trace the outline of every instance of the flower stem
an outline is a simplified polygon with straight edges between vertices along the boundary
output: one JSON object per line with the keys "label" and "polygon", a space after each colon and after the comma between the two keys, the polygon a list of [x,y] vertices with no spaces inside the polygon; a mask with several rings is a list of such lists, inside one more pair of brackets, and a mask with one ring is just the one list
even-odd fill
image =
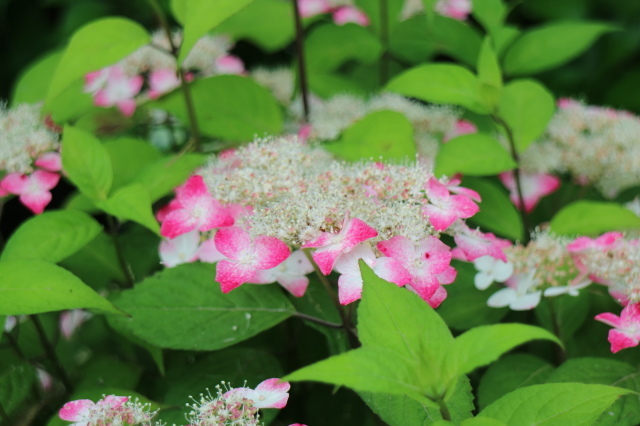
{"label": "flower stem", "polygon": [[30,317],[33,322],[42,345],[48,357],[53,364],[57,372],[67,391],[67,392],[71,392],[73,388],[72,384],[68,376],[55,352],[55,350],[51,343],[48,339],[42,324],[36,315],[30,315]]}
{"label": "flower stem", "polygon": [[514,175],[516,184],[516,188],[520,207],[518,210],[525,230],[522,243],[526,245],[529,242],[530,238],[531,227],[530,227],[528,215],[525,210],[520,164],[520,158],[516,148],[514,134],[507,122],[497,115],[492,115],[492,119],[504,129],[507,136],[511,155],[516,164],[516,168],[514,170]]}
{"label": "flower stem", "polygon": [[379,75],[380,79],[380,85],[385,86],[389,78],[390,55],[389,54],[389,27],[388,0],[379,0],[380,24],[380,40],[382,48],[382,53],[380,63],[380,71]]}
{"label": "flower stem", "polygon": [[[555,336],[564,344],[563,334],[560,328],[559,320],[555,306],[554,302],[551,297],[545,298],[549,308],[549,313],[551,318],[552,330]],[[563,363],[566,359],[566,354],[563,349],[560,345],[555,345],[556,349],[556,360],[559,365]]]}
{"label": "flower stem", "polygon": [[296,312],[292,315],[295,317],[301,318],[301,319],[310,321],[330,328],[334,328],[339,329],[344,328],[343,324],[334,323],[315,317],[300,312]]}
{"label": "flower stem", "polygon": [[124,255],[124,253],[118,237],[118,229],[114,219],[112,216],[107,214],[106,216],[109,229],[109,233],[113,241],[116,252],[120,266],[125,278],[125,283],[127,288],[133,288],[135,281],[133,274],[129,265]]}
{"label": "flower stem", "polygon": [[447,405],[445,401],[443,396],[436,401],[438,404],[442,418],[442,419],[447,421],[451,421],[451,415]]}
{"label": "flower stem", "polygon": [[308,97],[309,93],[308,87],[306,67],[304,47],[304,32],[302,24],[302,21],[297,0],[292,0],[294,10],[294,14],[296,35],[296,50],[299,76],[301,96],[302,96],[304,120],[307,124],[309,121],[310,110]]}
{"label": "flower stem", "polygon": [[181,84],[181,88],[185,102],[189,123],[191,138],[185,149],[190,150],[200,151],[201,147],[201,136],[194,103],[190,88],[188,84],[185,72],[179,64],[178,60],[180,47],[175,45],[172,37],[171,30],[165,15],[157,0],[148,0],[161,26],[165,33],[171,48],[171,54],[176,60],[178,74]]}

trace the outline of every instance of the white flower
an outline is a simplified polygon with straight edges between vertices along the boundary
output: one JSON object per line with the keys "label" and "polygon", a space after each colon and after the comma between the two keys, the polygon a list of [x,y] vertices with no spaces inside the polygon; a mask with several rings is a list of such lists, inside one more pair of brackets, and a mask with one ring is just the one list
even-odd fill
{"label": "white flower", "polygon": [[484,290],[490,286],[494,281],[499,282],[504,282],[513,275],[514,268],[512,263],[502,261],[491,256],[482,256],[473,261],[474,266],[478,271],[474,278],[474,283],[477,289]]}
{"label": "white flower", "polygon": [[532,309],[537,306],[540,301],[542,294],[541,290],[534,290],[539,283],[534,279],[535,269],[526,274],[516,274],[506,283],[508,287],[498,291],[491,296],[487,301],[487,305],[491,307],[503,307],[507,306],[513,310],[527,310]]}

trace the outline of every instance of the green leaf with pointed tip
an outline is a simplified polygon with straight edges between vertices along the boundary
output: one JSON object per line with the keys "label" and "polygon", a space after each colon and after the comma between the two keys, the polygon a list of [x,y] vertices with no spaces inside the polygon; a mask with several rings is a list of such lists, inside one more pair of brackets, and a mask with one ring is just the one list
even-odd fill
{"label": "green leaf with pointed tip", "polygon": [[14,87],[11,99],[12,106],[22,103],[36,103],[44,100],[54,72],[62,57],[63,53],[59,51],[55,51],[46,54],[39,58],[28,66],[21,74]]}
{"label": "green leaf with pointed tip", "polygon": [[370,113],[346,129],[338,140],[324,146],[327,150],[346,160],[354,161],[372,158],[376,159],[380,157],[385,160],[413,160],[416,153],[412,124],[404,115],[398,112],[385,110]]}
{"label": "green leaf with pointed tip", "polygon": [[90,134],[70,126],[65,126],[62,141],[62,164],[67,176],[78,188],[83,194],[94,200],[105,200],[112,185],[113,175],[111,162],[108,152],[99,140]]}
{"label": "green leaf with pointed tip", "polygon": [[132,183],[136,175],[147,166],[155,162],[160,159],[161,155],[157,149],[147,142],[142,140],[129,137],[123,137],[105,142],[104,146],[109,153],[113,170],[113,181],[111,190],[113,191],[125,185]]}
{"label": "green leaf with pointed tip", "polygon": [[550,226],[554,233],[565,235],[598,235],[604,232],[616,230],[629,230],[640,229],[640,218],[629,210],[616,203],[610,202],[584,201],[577,201],[564,207],[552,218]]}
{"label": "green leaf with pointed tip", "polygon": [[492,110],[496,109],[498,104],[502,87],[502,75],[496,52],[492,45],[492,40],[488,37],[486,37],[481,47],[477,66],[478,78],[481,85],[480,90],[487,107]]}
{"label": "green leaf with pointed tip", "polygon": [[184,26],[184,37],[180,47],[179,62],[182,63],[186,58],[193,47],[199,39],[215,28],[225,20],[250,4],[254,0],[217,0],[214,4],[209,0],[184,0],[175,2],[179,4],[173,6],[174,12],[178,11]]}
{"label": "green leaf with pointed tip", "polygon": [[54,74],[47,95],[47,105],[59,95],[73,82],[80,79],[89,72],[96,71],[119,61],[150,41],[150,35],[142,26],[133,21],[123,18],[116,18],[112,17],[96,20],[82,27],[74,33]]}
{"label": "green leaf with pointed tip", "polygon": [[153,214],[149,192],[145,187],[137,183],[122,187],[112,195],[109,199],[102,201],[98,201],[96,205],[108,213],[121,219],[131,220],[144,226],[158,235],[160,235],[160,228]]}
{"label": "green leaf with pointed tip", "polygon": [[473,0],[472,9],[472,16],[479,21],[486,30],[492,34],[501,28],[508,13],[508,6],[501,0]]}
{"label": "green leaf with pointed tip", "polygon": [[73,254],[91,241],[102,229],[101,225],[90,216],[79,211],[65,210],[67,211],[49,211],[33,217],[26,221],[15,231],[7,242],[1,257],[2,261],[16,259],[38,259],[55,263],[60,261]]}
{"label": "green leaf with pointed tip", "polygon": [[78,308],[97,309],[113,313],[122,314],[117,308],[86,285],[76,276],[64,269],[54,264],[39,260],[32,259],[10,260],[0,262],[0,313],[4,315],[24,315]]}
{"label": "green leaf with pointed tip", "polygon": [[618,30],[616,26],[592,22],[563,22],[561,23],[551,23],[542,27],[536,28],[527,32],[514,42],[507,52],[504,59],[504,68],[506,73],[510,75],[527,75],[532,74],[553,68],[569,61],[584,52],[597,38],[606,33]]}
{"label": "green leaf with pointed tip", "polygon": [[443,144],[437,154],[435,162],[435,175],[453,175],[457,173],[472,176],[494,175],[506,171],[514,169],[517,165],[505,148],[492,136],[482,133],[474,133],[458,136]]}
{"label": "green leaf with pointed tip", "polygon": [[512,130],[518,152],[522,152],[543,133],[556,110],[554,97],[546,88],[536,81],[523,79],[512,81],[503,88],[499,103],[498,114],[509,126]]}
{"label": "green leaf with pointed tip", "polygon": [[244,285],[224,295],[215,281],[215,265],[195,263],[168,269],[136,285],[135,289],[124,291],[114,298],[114,303],[131,314],[130,319],[109,318],[110,323],[115,329],[125,328],[141,339],[161,348],[207,351],[220,349],[236,344],[272,327],[291,316],[295,310],[284,294],[275,286],[260,286]]}
{"label": "green leaf with pointed tip", "polygon": [[488,112],[480,96],[479,85],[476,76],[464,67],[448,64],[428,64],[411,68],[392,79],[385,88],[386,90],[417,98],[428,102],[450,104],[462,106],[474,112],[484,114]]}
{"label": "green leaf with pointed tip", "polygon": [[541,384],[517,389],[496,401],[480,412],[477,417],[489,417],[503,422],[511,426],[541,425],[546,426],[577,426],[593,424],[602,413],[606,409],[613,404],[618,397],[630,393],[631,391],[610,386],[573,383],[562,383],[560,384]]}
{"label": "green leaf with pointed tip", "polygon": [[154,202],[173,191],[178,186],[184,183],[191,174],[206,161],[206,156],[198,154],[183,154],[185,155],[163,158],[158,160],[139,171],[133,179],[133,182],[141,183],[149,192],[151,201]]}

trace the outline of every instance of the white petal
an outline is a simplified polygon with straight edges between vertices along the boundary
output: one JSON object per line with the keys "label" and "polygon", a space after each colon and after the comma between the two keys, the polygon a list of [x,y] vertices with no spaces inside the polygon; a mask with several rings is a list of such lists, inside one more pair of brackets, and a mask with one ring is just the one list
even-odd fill
{"label": "white petal", "polygon": [[498,260],[491,256],[486,255],[478,258],[473,261],[475,268],[479,271],[487,272],[493,269],[496,261]]}
{"label": "white petal", "polygon": [[568,293],[570,293],[571,289],[567,286],[561,286],[559,287],[550,287],[544,290],[543,294],[547,297],[551,297],[560,295]]}
{"label": "white petal", "polygon": [[519,297],[509,305],[510,308],[517,311],[533,309],[538,305],[541,299],[542,291],[537,291],[537,292],[524,295]]}
{"label": "white petal", "polygon": [[493,270],[494,280],[498,282],[505,282],[509,278],[510,278],[514,271],[514,267],[512,263],[506,262],[496,259]]}
{"label": "white petal", "polygon": [[500,290],[492,295],[487,301],[487,305],[491,307],[504,307],[509,305],[516,300],[517,296],[515,290],[511,288],[505,288]]}
{"label": "white petal", "polygon": [[475,275],[474,280],[475,287],[479,290],[484,290],[488,288],[493,282],[494,280],[492,276],[487,273],[483,271],[484,272],[479,272]]}

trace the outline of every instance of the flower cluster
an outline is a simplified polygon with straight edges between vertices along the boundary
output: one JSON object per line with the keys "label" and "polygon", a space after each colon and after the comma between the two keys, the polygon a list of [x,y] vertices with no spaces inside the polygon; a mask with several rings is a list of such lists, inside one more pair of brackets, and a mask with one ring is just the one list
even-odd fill
{"label": "flower cluster", "polygon": [[346,163],[334,160],[326,151],[290,138],[261,140],[220,155],[178,189],[176,198],[158,213],[162,235],[170,239],[162,243],[160,253],[165,265],[171,266],[196,260],[218,262],[216,278],[225,293],[244,283],[267,283],[277,281],[295,296],[302,296],[308,284],[307,274],[313,270],[308,254],[325,276],[335,270],[339,274],[339,300],[344,305],[360,298],[362,286],[358,260],[363,259],[381,277],[400,286],[406,286],[435,307],[447,296],[442,285],[454,282],[456,272],[450,265],[452,251],[438,239],[441,232],[452,233],[458,242],[457,254],[471,260],[488,253],[503,257],[504,241],[468,228],[462,221],[478,212],[479,194],[459,186],[459,180],[436,179],[425,165],[420,163],[391,165],[372,162]]}
{"label": "flower cluster", "polygon": [[[435,4],[435,11],[441,15],[462,21],[466,20],[472,9],[472,4],[471,0],[438,0]],[[424,2],[421,0],[405,0],[401,14],[401,19],[407,19],[424,11]]]}
{"label": "flower cluster", "polygon": [[52,197],[49,191],[56,186],[60,179],[61,161],[59,153],[59,135],[53,124],[47,125],[45,121],[41,116],[41,107],[37,105],[22,104],[10,109],[0,105],[0,176],[4,175],[0,181],[0,197],[12,194],[18,195],[22,203],[36,214],[41,214]]}
{"label": "flower cluster", "polygon": [[[177,88],[180,84],[177,61],[172,54],[172,46],[179,46],[182,40],[182,34],[179,30],[173,33],[171,43],[164,31],[157,31],[153,34],[151,43],[142,47],[116,64],[90,73],[85,76],[85,92],[92,94],[95,106],[108,107],[115,106],[126,116],[131,116],[136,110],[136,98],[147,84],[146,97],[154,99]],[[206,35],[199,39],[187,56],[182,66],[188,79],[223,74],[244,74],[244,65],[240,59],[228,53],[232,46],[230,39],[224,36]]]}
{"label": "flower cluster", "polygon": [[146,404],[140,403],[137,399],[131,402],[130,397],[110,395],[95,403],[87,399],[71,401],[65,404],[59,412],[59,417],[63,420],[75,422],[71,426],[143,425],[147,426],[151,425],[151,420],[158,411],[150,411],[150,404]]}
{"label": "flower cluster", "polygon": [[640,183],[640,146],[637,142],[637,135],[640,131],[640,120],[629,112],[585,105],[576,101],[560,99],[558,111],[548,126],[546,131],[539,141],[533,144],[521,155],[523,170],[532,173],[571,173],[579,184],[594,184],[608,197],[614,197],[623,189]]}

